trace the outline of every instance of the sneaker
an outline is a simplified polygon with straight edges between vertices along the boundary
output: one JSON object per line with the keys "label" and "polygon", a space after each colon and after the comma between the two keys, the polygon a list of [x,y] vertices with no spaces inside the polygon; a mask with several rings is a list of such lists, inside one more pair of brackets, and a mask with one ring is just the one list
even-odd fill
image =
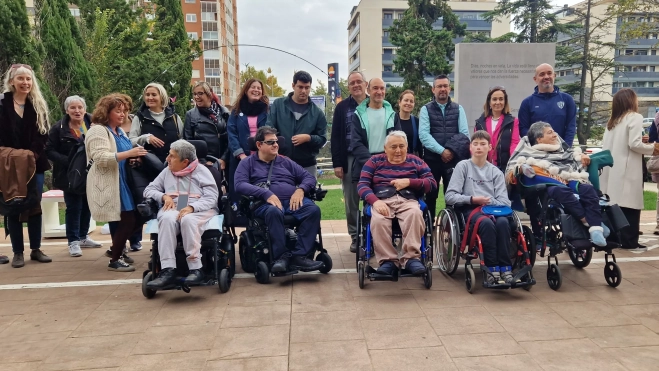
{"label": "sneaker", "polygon": [[293,270],[298,270],[304,272],[309,272],[321,269],[325,264],[321,261],[316,261],[309,258],[305,256],[295,256],[290,259],[290,268]]}
{"label": "sneaker", "polygon": [[487,274],[486,280],[488,284],[493,285],[503,283],[500,276],[500,272],[496,271],[492,272],[488,273],[490,274],[485,273]]}
{"label": "sneaker", "polygon": [[130,250],[134,252],[142,250],[142,246],[141,242],[136,242],[138,243],[132,244],[130,246]]}
{"label": "sneaker", "polygon": [[654,230],[653,234],[655,235],[659,235],[659,225],[658,223]]}
{"label": "sneaker", "polygon": [[185,278],[185,283],[188,285],[198,285],[202,283],[204,279],[204,275],[202,270],[200,269],[192,269],[189,271],[189,275]]}
{"label": "sneaker", "polygon": [[379,274],[385,275],[392,276],[395,274],[398,269],[398,268],[394,262],[388,261],[386,261],[382,263],[382,265],[375,271]]}
{"label": "sneaker", "polygon": [[174,268],[164,268],[159,274],[157,278],[147,283],[147,287],[153,289],[161,289],[167,286],[174,285],[177,281],[176,272]]}
{"label": "sneaker", "polygon": [[126,272],[131,272],[136,271],[134,267],[128,264],[121,259],[118,260],[114,262],[110,261],[108,268],[109,271]]}
{"label": "sneaker", "polygon": [[79,246],[82,248],[98,248],[102,247],[102,244],[95,241],[88,236],[85,236],[87,237],[79,241]]}
{"label": "sneaker", "polygon": [[352,253],[356,253],[357,251],[357,242],[355,241],[353,241],[350,246],[350,252]]}
{"label": "sneaker", "polygon": [[[134,259],[133,259],[126,254],[126,250],[125,248],[121,256],[121,259],[130,264],[132,264],[134,263]],[[105,254],[104,255],[111,258],[112,256],[112,254],[111,250],[106,250]]]}
{"label": "sneaker", "polygon": [[405,265],[405,269],[414,275],[420,275],[424,273],[425,273],[426,269],[419,259],[409,259]]}
{"label": "sneaker", "polygon": [[106,251],[104,255],[107,257],[110,257],[111,259],[112,255],[112,251],[109,249],[107,250]]}
{"label": "sneaker", "polygon": [[0,255],[0,264],[5,264],[9,263],[9,259],[8,257],[4,255]]}
{"label": "sneaker", "polygon": [[78,241],[74,241],[69,244],[69,250],[70,256],[74,257],[78,257],[82,256],[82,252],[80,242]]}
{"label": "sneaker", "polygon": [[53,260],[49,257],[39,249],[36,249],[31,251],[30,256],[30,260],[35,260],[42,263],[49,263]]}
{"label": "sneaker", "polygon": [[278,259],[273,263],[271,270],[272,273],[283,273],[288,271],[289,261],[290,257],[288,254],[284,254]]}
{"label": "sneaker", "polygon": [[12,262],[11,264],[13,268],[20,268],[24,266],[25,265],[24,258],[24,254],[22,253],[15,253],[13,257]]}
{"label": "sneaker", "polygon": [[[505,266],[507,267],[500,267],[500,273],[501,279],[504,283],[508,284],[512,284],[514,278],[512,270],[510,266]],[[518,279],[516,281],[517,283],[522,282],[520,281],[522,280]]]}

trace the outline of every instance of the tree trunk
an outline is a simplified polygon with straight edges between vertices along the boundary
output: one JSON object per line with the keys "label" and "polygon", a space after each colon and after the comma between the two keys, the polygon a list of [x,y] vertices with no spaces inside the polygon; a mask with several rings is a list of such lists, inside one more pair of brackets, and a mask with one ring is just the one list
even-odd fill
{"label": "tree trunk", "polygon": [[531,4],[531,8],[532,20],[530,28],[530,33],[529,42],[532,43],[536,43],[537,41],[538,18],[537,11],[537,1],[539,0],[532,0]]}
{"label": "tree trunk", "polygon": [[[592,0],[587,0],[586,14],[584,24],[583,42],[584,44],[582,65],[581,72],[581,82],[579,102],[579,113],[577,127],[579,142],[581,145],[585,145],[588,135],[588,130],[584,126],[584,110],[587,74],[588,70],[589,45],[590,37],[590,17]],[[593,87],[592,85],[590,93],[591,97],[590,101],[592,102]]]}

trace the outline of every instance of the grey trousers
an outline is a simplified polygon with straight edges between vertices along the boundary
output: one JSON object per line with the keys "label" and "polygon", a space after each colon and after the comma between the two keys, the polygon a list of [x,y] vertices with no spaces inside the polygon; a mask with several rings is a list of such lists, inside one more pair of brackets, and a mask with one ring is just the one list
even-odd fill
{"label": "grey trousers", "polygon": [[305,167],[304,168],[305,170],[310,173],[313,177],[317,179],[317,165],[311,165],[313,166]]}
{"label": "grey trousers", "polygon": [[177,241],[177,234],[181,234],[183,245],[187,258],[188,269],[202,269],[200,247],[201,249],[201,236],[203,233],[202,229],[209,220],[218,213],[214,210],[210,210],[203,212],[196,212],[188,214],[179,221],[177,219],[179,211],[175,210],[162,211],[162,208],[158,214],[158,251],[162,268],[176,268],[176,263],[175,252]]}
{"label": "grey trousers", "polygon": [[358,234],[357,227],[357,222],[359,215],[359,197],[357,191],[357,182],[352,182],[352,172],[354,157],[350,155],[348,157],[348,166],[342,180],[342,187],[344,198],[344,203],[347,223],[348,231],[351,237],[353,243],[356,243]]}

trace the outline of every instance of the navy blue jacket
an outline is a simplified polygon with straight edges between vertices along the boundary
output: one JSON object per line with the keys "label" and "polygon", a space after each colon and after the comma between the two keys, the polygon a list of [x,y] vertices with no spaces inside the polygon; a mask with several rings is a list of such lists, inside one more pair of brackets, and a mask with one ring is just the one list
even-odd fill
{"label": "navy blue jacket", "polygon": [[659,142],[659,134],[657,128],[658,122],[654,121],[653,122],[649,128],[649,143],[654,143]]}
{"label": "navy blue jacket", "polygon": [[520,137],[526,136],[531,124],[541,121],[549,123],[557,134],[571,147],[576,133],[576,106],[572,97],[568,94],[560,92],[559,88],[555,87],[553,93],[539,93],[536,86],[534,93],[530,96],[524,99],[520,106],[518,117],[519,125]]}
{"label": "navy blue jacket", "polygon": [[[228,120],[227,128],[228,132],[229,147],[230,155],[235,158],[241,154],[250,155],[250,150],[247,140],[250,136],[250,131],[248,121],[248,117],[241,112],[239,115],[232,112]],[[257,117],[257,128],[264,126],[269,126],[268,116],[266,110]]]}
{"label": "navy blue jacket", "polygon": [[315,186],[316,180],[312,175],[299,165],[292,160],[285,156],[279,155],[275,157],[272,172],[270,179],[271,184],[269,189],[260,187],[256,184],[266,183],[270,166],[270,163],[263,162],[258,155],[258,151],[254,153],[239,163],[234,176],[234,186],[237,193],[246,196],[252,196],[259,200],[266,200],[274,194],[282,201],[290,200],[297,187],[301,188],[306,194],[312,190]]}

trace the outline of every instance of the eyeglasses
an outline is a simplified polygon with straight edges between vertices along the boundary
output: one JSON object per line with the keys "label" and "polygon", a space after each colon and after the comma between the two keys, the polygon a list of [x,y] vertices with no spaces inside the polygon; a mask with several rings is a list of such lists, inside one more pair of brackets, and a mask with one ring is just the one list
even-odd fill
{"label": "eyeglasses", "polygon": [[272,146],[276,144],[278,144],[278,140],[269,140],[267,141],[262,141],[262,143],[267,144],[267,145]]}
{"label": "eyeglasses", "polygon": [[358,81],[351,81],[349,84],[349,86],[353,86],[360,85],[364,84],[364,81],[360,80],[356,80]]}
{"label": "eyeglasses", "polygon": [[435,88],[439,89],[440,88],[448,88],[451,86],[447,84],[442,84],[444,85],[435,85]]}
{"label": "eyeglasses", "polygon": [[194,91],[193,96],[200,96],[207,95],[203,92],[195,92]]}
{"label": "eyeglasses", "polygon": [[12,70],[17,69],[23,67],[31,71],[32,71],[32,67],[26,64],[12,64],[11,67]]}
{"label": "eyeglasses", "polygon": [[490,92],[494,90],[498,90],[506,92],[505,91],[505,87],[503,86],[492,86],[494,87],[490,87]]}

